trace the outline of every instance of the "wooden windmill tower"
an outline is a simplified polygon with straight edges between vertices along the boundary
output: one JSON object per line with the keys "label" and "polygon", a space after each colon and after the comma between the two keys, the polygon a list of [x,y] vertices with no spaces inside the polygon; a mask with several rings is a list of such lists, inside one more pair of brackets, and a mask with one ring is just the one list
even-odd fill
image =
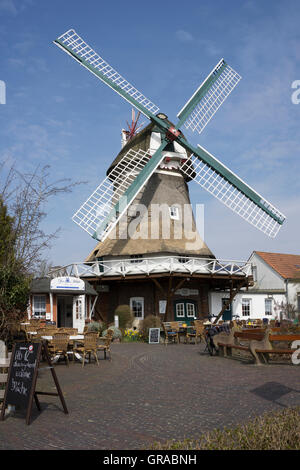
{"label": "wooden windmill tower", "polygon": [[[242,285],[246,285],[248,276],[242,269],[230,267],[230,278],[224,264],[219,263],[199,235],[191,208],[187,184],[190,180],[195,182],[248,222],[271,237],[275,237],[285,218],[277,209],[200,145],[195,147],[189,143],[180,129],[183,125],[188,129],[201,133],[209,121],[237,84],[241,77],[222,59],[216,66],[177,115],[178,121],[175,126],[156,106],[109,65],[73,30],[69,30],[53,42],[121,96],[152,122],[140,132],[136,133],[136,121],[132,118],[132,125],[123,140],[124,146],[109,168],[104,180],[73,216],[73,220],[99,242],[86,261],[93,264],[93,274],[89,279],[115,293],[106,297],[117,299],[117,303],[130,303],[139,319],[149,313],[163,312],[163,300],[167,304],[165,313],[168,318],[190,317],[208,314],[208,290],[215,288],[229,288],[231,293]],[[195,293],[197,300],[188,302],[179,302],[177,298],[184,289],[191,297]],[[111,316],[115,305],[112,300],[106,309],[106,315]],[[167,237],[163,232],[168,218],[171,231]],[[189,221],[188,228],[185,223],[184,214]],[[159,210],[163,204],[165,211]],[[142,305],[138,299],[144,299]],[[141,208],[147,209],[143,214]]]}

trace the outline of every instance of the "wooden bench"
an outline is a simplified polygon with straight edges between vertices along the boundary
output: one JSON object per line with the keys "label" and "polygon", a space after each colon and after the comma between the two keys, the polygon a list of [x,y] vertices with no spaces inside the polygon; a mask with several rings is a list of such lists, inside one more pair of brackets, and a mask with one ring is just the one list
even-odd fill
{"label": "wooden bench", "polygon": [[[242,351],[249,352],[256,361],[256,357],[252,350],[250,346],[253,341],[261,342],[265,339],[266,331],[276,331],[280,328],[264,329],[266,328],[259,329],[255,328],[241,329],[238,327],[233,327],[229,335],[222,334],[222,336],[218,338],[219,334],[214,337],[214,342],[219,352],[219,355],[225,357],[232,356],[232,349],[236,349]],[[241,344],[246,341],[249,344]]]}
{"label": "wooden bench", "polygon": [[[219,342],[216,334],[214,341],[219,351],[219,355],[226,357],[228,356],[232,356],[232,349],[235,349],[243,351],[248,352],[253,355],[250,347],[250,341],[255,340],[259,341],[263,339],[265,332],[258,332],[254,330],[244,331],[240,331],[233,328],[228,336],[228,340],[225,342],[223,337]],[[249,344],[245,345],[240,343],[243,341],[247,341]]]}
{"label": "wooden bench", "polygon": [[261,365],[269,362],[269,356],[274,354],[282,356],[289,355],[291,356],[296,350],[288,347],[281,349],[274,347],[274,342],[286,342],[291,343],[295,341],[300,341],[300,334],[269,334],[267,341],[266,340],[261,342],[251,344],[251,348],[257,365]]}

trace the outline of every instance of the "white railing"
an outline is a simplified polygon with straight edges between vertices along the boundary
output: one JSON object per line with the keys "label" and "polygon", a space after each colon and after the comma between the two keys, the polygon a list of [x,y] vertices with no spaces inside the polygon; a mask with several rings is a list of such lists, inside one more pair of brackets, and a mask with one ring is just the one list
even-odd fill
{"label": "white railing", "polygon": [[50,277],[64,276],[87,277],[97,277],[120,276],[124,277],[132,275],[148,275],[156,273],[177,273],[198,274],[229,275],[248,276],[252,274],[251,263],[243,261],[233,261],[204,258],[198,258],[186,257],[182,258],[174,256],[165,256],[161,257],[144,258],[140,260],[130,259],[118,259],[102,261],[73,263],[52,271],[49,274]]}

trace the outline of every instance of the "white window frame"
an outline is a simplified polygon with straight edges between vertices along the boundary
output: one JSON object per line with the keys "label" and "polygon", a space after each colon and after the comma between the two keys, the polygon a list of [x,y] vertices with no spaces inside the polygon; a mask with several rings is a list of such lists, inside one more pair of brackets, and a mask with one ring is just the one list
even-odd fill
{"label": "white window frame", "polygon": [[[267,298],[264,299],[265,303],[265,315],[268,316],[272,316],[273,312],[273,299]],[[266,304],[269,303],[270,305],[270,310],[267,311]]]}
{"label": "white window frame", "polygon": [[[251,298],[243,298],[242,301],[242,316],[245,317],[250,317],[251,315]],[[244,314],[243,307],[245,306],[244,302],[248,302],[247,306],[249,309],[249,313]]]}
{"label": "white window frame", "polygon": [[174,220],[179,220],[179,208],[176,206],[169,206],[170,218]]}
{"label": "white window frame", "polygon": [[[184,303],[182,302],[178,302],[180,303],[176,303],[176,317],[181,318],[185,318],[185,312]],[[180,311],[181,309],[181,313]]]}
{"label": "white window frame", "polygon": [[[33,295],[32,304],[32,316],[35,317],[42,318],[46,317],[46,295]],[[45,307],[43,310],[41,307],[38,310],[35,306],[35,299],[36,301],[39,297],[39,303],[43,303],[44,303]],[[37,314],[34,312],[38,311],[41,312]],[[44,301],[42,302],[41,302],[41,298]],[[42,312],[44,313],[41,313]]]}
{"label": "white window frame", "polygon": [[[135,319],[142,320],[144,319],[144,297],[131,297],[130,300],[130,307],[132,311],[135,318]],[[142,315],[140,316],[136,316],[135,313],[134,306],[134,302],[137,302],[141,303],[142,309]]]}
{"label": "white window frame", "polygon": [[[191,303],[187,302],[186,305],[186,316],[189,318],[195,318],[196,314],[195,304],[193,303]],[[191,312],[189,312],[189,307],[192,306],[192,315]]]}

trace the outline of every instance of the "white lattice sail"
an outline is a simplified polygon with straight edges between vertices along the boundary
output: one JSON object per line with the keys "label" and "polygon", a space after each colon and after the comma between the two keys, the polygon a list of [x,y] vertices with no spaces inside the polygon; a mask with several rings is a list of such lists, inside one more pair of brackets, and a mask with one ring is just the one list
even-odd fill
{"label": "white lattice sail", "polygon": [[[248,197],[234,185],[228,182],[228,180],[206,163],[193,155],[184,163],[181,169],[187,176],[192,177],[194,181],[225,205],[249,223],[267,235],[273,238],[276,236],[285,218],[283,214],[270,203],[256,192],[260,203],[277,218],[280,222],[277,221],[267,213],[252,200]],[[245,186],[247,184],[235,175]],[[206,152],[208,152],[202,148],[199,144],[199,148]],[[254,190],[247,185],[252,192]],[[213,157],[217,163],[219,161]]]}
{"label": "white lattice sail", "polygon": [[137,151],[129,150],[116,166],[112,170],[91,195],[73,215],[72,220],[84,230],[89,233],[92,237],[103,241],[113,229],[127,209],[129,201],[123,201],[122,209],[106,227],[99,229],[110,214],[116,203],[121,200],[124,193],[135,180],[141,171],[149,161],[150,153],[142,150]]}
{"label": "white lattice sail", "polygon": [[[78,35],[74,29],[70,29],[58,38],[54,43],[94,74],[100,79],[133,105],[135,101],[140,104],[144,108],[154,114],[158,112],[159,108],[134,87],[103,59]],[[142,108],[138,107],[137,109],[143,112]],[[126,95],[132,99],[133,100],[129,100]],[[121,89],[123,93],[120,92]]]}
{"label": "white lattice sail", "polygon": [[199,87],[194,94],[177,115],[181,122],[186,128],[196,131],[200,134],[219,108],[233,90],[242,77],[222,59]]}

